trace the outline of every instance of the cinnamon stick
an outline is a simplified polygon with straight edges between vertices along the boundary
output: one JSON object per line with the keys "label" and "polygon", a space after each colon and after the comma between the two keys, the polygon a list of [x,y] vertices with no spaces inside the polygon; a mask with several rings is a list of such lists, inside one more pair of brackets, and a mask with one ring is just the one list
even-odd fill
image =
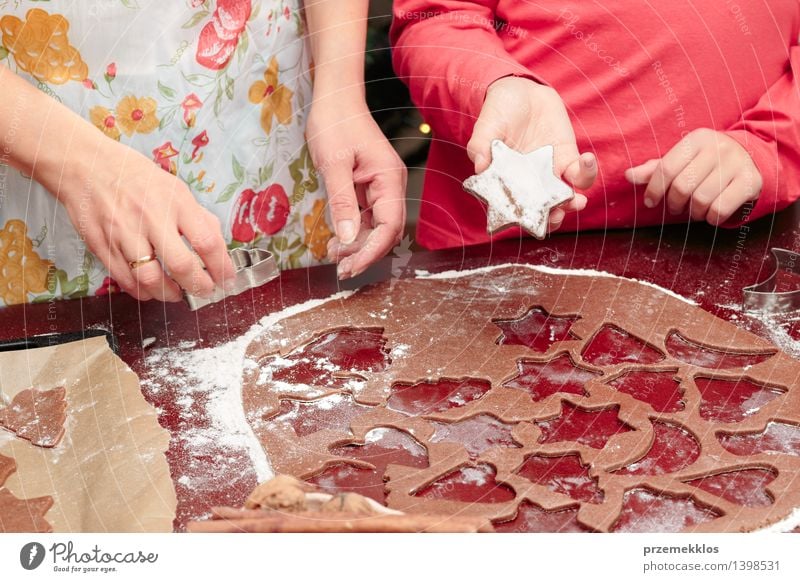
{"label": "cinnamon stick", "polygon": [[233,508],[213,508],[216,519],[190,522],[187,527],[188,532],[201,533],[233,533],[237,532],[262,533],[383,533],[422,532],[433,533],[472,533],[493,531],[490,522],[484,518],[405,514],[399,515],[356,516],[346,514],[335,516],[329,513],[309,512],[286,514],[261,510],[241,510]]}

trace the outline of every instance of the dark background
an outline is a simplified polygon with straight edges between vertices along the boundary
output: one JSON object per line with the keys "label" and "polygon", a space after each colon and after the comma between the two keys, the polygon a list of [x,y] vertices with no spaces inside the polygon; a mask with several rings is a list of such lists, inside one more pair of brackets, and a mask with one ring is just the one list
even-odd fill
{"label": "dark background", "polygon": [[423,126],[424,120],[412,103],[405,85],[395,77],[392,67],[388,33],[391,22],[391,0],[371,0],[370,5],[370,16],[368,30],[365,79],[368,104],[376,120],[409,169],[407,196],[408,217],[406,231],[413,242],[419,210],[425,164],[430,136],[429,129]]}

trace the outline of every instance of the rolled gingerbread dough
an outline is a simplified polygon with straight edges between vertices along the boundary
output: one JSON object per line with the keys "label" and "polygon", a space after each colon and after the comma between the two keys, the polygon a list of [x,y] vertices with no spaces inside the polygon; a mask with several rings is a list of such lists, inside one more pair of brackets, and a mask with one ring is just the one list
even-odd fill
{"label": "rolled gingerbread dough", "polygon": [[[407,512],[482,516],[500,525],[532,509],[546,513],[577,510],[575,526],[583,531],[748,531],[779,522],[800,505],[800,448],[750,447],[753,454],[729,444],[732,438],[770,438],[769,427],[779,423],[800,434],[800,363],[766,341],[651,285],[617,277],[565,274],[516,264],[479,272],[397,281],[368,286],[345,300],[330,302],[278,322],[251,343],[246,356],[260,364],[243,376],[243,401],[247,417],[277,472],[319,481],[332,468],[347,466],[352,474],[379,466],[347,451],[371,445],[380,426],[402,432],[426,449],[426,463],[388,464],[383,475],[388,507]],[[334,330],[373,329],[379,327],[385,341],[388,365],[362,374],[363,380],[346,384],[294,385],[286,380],[286,362],[301,362],[305,347]],[[447,382],[468,386],[469,398],[451,394],[446,404],[415,411],[411,403],[392,407],[392,398],[421,382],[436,390]],[[655,471],[644,470],[664,443],[657,436],[674,435],[697,456]],[[492,447],[457,441],[469,431],[456,428],[440,439],[444,424],[459,425],[470,419],[485,430],[504,431]],[[468,479],[495,487],[480,501],[463,501],[448,493]],[[723,483],[745,480],[758,490],[748,500],[727,494]],[[312,422],[299,425],[292,415],[299,400]],[[508,335],[509,322],[525,319],[536,340],[527,342],[522,322]],[[555,483],[546,469],[557,467],[572,480]],[[677,333],[687,341],[679,350],[666,341]],[[358,368],[338,371],[357,376]],[[563,365],[573,370],[559,377]],[[526,382],[525,372],[539,374]]]}

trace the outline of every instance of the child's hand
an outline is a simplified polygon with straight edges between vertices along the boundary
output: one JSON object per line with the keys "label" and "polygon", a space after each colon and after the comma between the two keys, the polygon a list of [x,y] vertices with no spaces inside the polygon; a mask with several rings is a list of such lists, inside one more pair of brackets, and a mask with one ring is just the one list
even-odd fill
{"label": "child's hand", "polygon": [[757,199],[763,184],[762,177],[746,150],[737,142],[726,134],[709,129],[697,129],[688,134],[661,159],[652,159],[625,172],[626,179],[633,184],[641,185],[648,184],[643,198],[645,206],[652,208],[659,204],[665,196],[668,211],[674,215],[682,214],[688,204],[691,218],[695,220],[705,220],[714,225],[719,225],[732,216],[744,203]]}
{"label": "child's hand", "polygon": [[[484,171],[490,164],[490,145],[493,139],[500,139],[513,149],[526,153],[552,143],[555,149],[555,174],[569,182],[576,188],[585,189],[592,185],[597,175],[597,163],[593,153],[579,153],[573,129],[563,102],[555,90],[527,79],[518,77],[504,77],[489,85],[484,103],[467,147],[470,158],[474,163],[476,174]],[[578,193],[572,201],[550,212],[549,231],[559,228],[565,215],[565,210],[581,210],[586,206],[587,198]]]}
{"label": "child's hand", "polygon": [[306,135],[312,159],[326,186],[331,215],[336,236],[328,242],[328,256],[337,262],[339,278],[343,279],[356,276],[387,254],[401,239],[405,223],[406,213],[405,201],[406,177],[405,165],[382,133],[364,103],[346,109],[340,101],[330,107],[327,102],[315,103],[312,107],[307,126]]}

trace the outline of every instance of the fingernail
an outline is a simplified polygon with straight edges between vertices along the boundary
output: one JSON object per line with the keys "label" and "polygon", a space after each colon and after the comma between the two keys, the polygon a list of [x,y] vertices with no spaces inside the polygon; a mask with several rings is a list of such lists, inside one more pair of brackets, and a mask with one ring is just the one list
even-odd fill
{"label": "fingernail", "polygon": [[337,268],[337,275],[340,281],[341,280],[351,277],[353,275],[350,271],[351,266],[351,262],[346,259],[340,263]]}
{"label": "fingernail", "polygon": [[341,240],[343,244],[349,244],[353,242],[355,238],[355,227],[353,221],[348,219],[338,221],[337,226],[337,237]]}
{"label": "fingernail", "polygon": [[560,209],[556,209],[551,212],[549,219],[549,222],[551,225],[558,224],[562,222],[565,216],[564,211]]}
{"label": "fingernail", "polygon": [[669,208],[669,213],[674,216],[679,215],[681,214],[682,210],[680,209]]}
{"label": "fingernail", "polygon": [[224,280],[223,287],[226,292],[229,292],[234,290],[236,283],[235,278],[228,278]]}
{"label": "fingernail", "polygon": [[656,205],[654,200],[650,198],[644,198],[644,203],[645,207],[649,208],[653,208]]}

